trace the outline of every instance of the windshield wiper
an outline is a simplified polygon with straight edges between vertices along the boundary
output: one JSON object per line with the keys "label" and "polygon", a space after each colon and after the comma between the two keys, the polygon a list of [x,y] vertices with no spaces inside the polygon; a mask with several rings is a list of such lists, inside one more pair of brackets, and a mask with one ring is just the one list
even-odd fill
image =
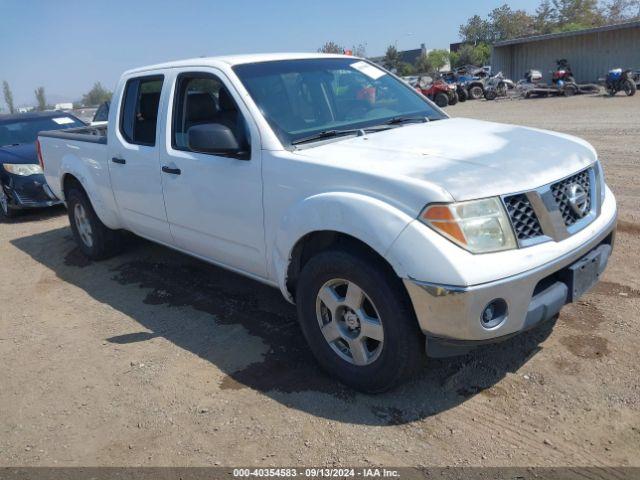
{"label": "windshield wiper", "polygon": [[365,132],[361,129],[344,129],[342,130],[334,129],[332,130],[324,130],[315,134],[297,139],[291,142],[291,145],[296,145],[310,142],[318,140],[346,135],[360,134]]}
{"label": "windshield wiper", "polygon": [[386,125],[396,125],[406,123],[425,123],[430,121],[429,117],[423,116],[398,116],[390,119],[385,122]]}

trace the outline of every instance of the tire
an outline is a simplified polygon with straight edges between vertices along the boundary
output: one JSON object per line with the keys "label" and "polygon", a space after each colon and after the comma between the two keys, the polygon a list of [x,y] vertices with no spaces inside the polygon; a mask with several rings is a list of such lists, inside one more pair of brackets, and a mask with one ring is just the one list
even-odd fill
{"label": "tire", "polygon": [[[418,371],[425,361],[424,340],[408,296],[400,280],[390,268],[374,257],[357,251],[336,249],[322,252],[310,259],[301,272],[296,290],[298,316],[304,336],[313,354],[323,369],[343,383],[357,390],[369,393],[375,393],[389,390],[409,378]],[[353,323],[360,325],[360,316],[357,312],[365,312],[371,322],[369,328],[381,341],[365,336],[357,325],[352,332]],[[322,329],[327,329],[327,335],[336,338],[331,342],[326,339]],[[351,345],[357,346],[352,351],[360,351],[360,355],[352,353]],[[353,301],[349,298],[360,298],[360,303]]]}
{"label": "tire", "polygon": [[436,94],[434,98],[434,102],[438,107],[443,108],[447,107],[449,104],[449,97],[446,93],[440,92]]}
{"label": "tire", "polygon": [[484,94],[484,90],[481,86],[477,85],[472,85],[468,90],[468,95],[469,99],[476,100],[482,98]]}
{"label": "tire", "polygon": [[82,252],[88,257],[93,260],[101,260],[109,258],[119,252],[121,248],[121,232],[110,229],[103,224],[96,214],[89,199],[84,191],[74,187],[69,190],[66,195],[68,214],[72,232],[75,240]]}
{"label": "tire", "polygon": [[637,88],[636,83],[630,80],[626,80],[623,84],[623,91],[624,89],[626,95],[628,96],[632,96],[636,94]]}
{"label": "tire", "polygon": [[492,88],[490,89],[485,90],[484,95],[485,99],[489,101],[495,100],[497,97],[497,93],[495,89]]}
{"label": "tire", "polygon": [[463,88],[459,88],[457,91],[459,100],[460,102],[464,102],[468,99],[468,95],[465,89]]}
{"label": "tire", "polygon": [[9,200],[4,190],[4,186],[0,183],[0,213],[5,219],[10,220],[16,216],[17,211],[9,206]]}
{"label": "tire", "polygon": [[459,101],[459,98],[457,93],[453,92],[455,93],[450,97],[449,101],[449,105],[454,106],[452,105],[456,105]]}
{"label": "tire", "polygon": [[569,97],[573,96],[578,93],[578,89],[576,85],[571,84],[567,84],[563,89],[563,93],[565,97]]}

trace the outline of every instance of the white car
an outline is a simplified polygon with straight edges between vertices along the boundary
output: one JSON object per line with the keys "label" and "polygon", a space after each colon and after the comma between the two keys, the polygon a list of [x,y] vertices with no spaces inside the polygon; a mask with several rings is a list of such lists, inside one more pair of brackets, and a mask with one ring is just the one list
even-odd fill
{"label": "white car", "polygon": [[447,115],[397,77],[367,61],[348,56],[313,54],[273,54],[194,59],[140,68],[122,74],[109,113],[108,128],[40,133],[38,149],[51,192],[67,203],[73,235],[84,253],[93,259],[105,258],[117,252],[122,229],[279,288],[286,299],[297,304],[301,329],[318,362],[341,381],[362,391],[375,392],[393,387],[421,366],[424,355],[439,357],[461,353],[478,344],[502,340],[555,317],[563,305],[574,300],[595,284],[610,258],[616,222],[616,202],[606,183],[596,152],[586,141],[563,134],[468,119],[449,119]]}

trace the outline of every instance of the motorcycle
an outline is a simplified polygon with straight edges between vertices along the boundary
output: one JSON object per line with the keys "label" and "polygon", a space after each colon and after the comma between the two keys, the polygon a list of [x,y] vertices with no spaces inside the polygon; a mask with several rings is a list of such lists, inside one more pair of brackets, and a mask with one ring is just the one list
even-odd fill
{"label": "motorcycle", "polygon": [[637,90],[637,86],[631,70],[626,70],[624,71],[620,68],[609,70],[606,78],[605,87],[610,96],[614,96],[618,91],[624,91],[627,96],[633,96]]}

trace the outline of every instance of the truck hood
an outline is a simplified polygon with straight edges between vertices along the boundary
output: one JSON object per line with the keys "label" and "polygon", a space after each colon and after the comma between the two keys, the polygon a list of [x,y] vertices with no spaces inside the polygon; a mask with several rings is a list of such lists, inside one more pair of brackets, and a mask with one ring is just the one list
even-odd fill
{"label": "truck hood", "polygon": [[578,138],[563,134],[524,127],[460,118],[404,126],[364,136],[350,138],[300,150],[295,152],[312,160],[333,164],[337,167],[380,176],[400,178],[412,183],[421,182],[445,189],[457,201],[500,195],[533,189],[567,176],[597,161],[596,152],[590,144]]}
{"label": "truck hood", "polygon": [[38,162],[35,143],[8,145],[0,147],[0,163],[17,164],[37,164]]}

